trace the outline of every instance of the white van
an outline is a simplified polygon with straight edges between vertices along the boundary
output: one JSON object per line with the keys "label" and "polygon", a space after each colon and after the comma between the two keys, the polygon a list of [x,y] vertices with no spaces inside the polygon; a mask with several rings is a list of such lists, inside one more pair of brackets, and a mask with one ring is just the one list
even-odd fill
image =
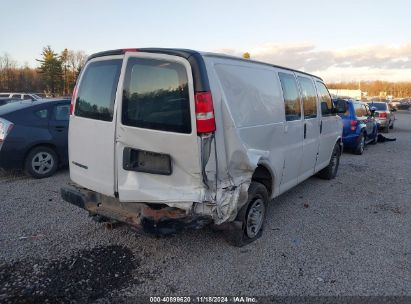
{"label": "white van", "polygon": [[326,87],[320,78],[306,73],[265,63],[222,55],[177,49],[125,49],[103,52],[90,56],[82,71],[73,94],[69,131],[69,148],[70,176],[73,183],[62,189],[62,197],[67,201],[85,209],[97,220],[116,220],[160,234],[170,234],[187,227],[199,228],[211,223],[228,229],[230,238],[237,245],[243,245],[259,237],[263,228],[263,222],[269,201],[316,173],[327,179],[335,178],[342,148],[342,124]]}

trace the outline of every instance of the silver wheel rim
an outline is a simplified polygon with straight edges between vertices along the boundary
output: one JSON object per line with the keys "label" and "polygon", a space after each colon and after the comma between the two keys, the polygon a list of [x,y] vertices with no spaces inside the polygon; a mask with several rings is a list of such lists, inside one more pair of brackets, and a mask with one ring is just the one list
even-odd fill
{"label": "silver wheel rim", "polygon": [[54,161],[53,157],[50,153],[46,152],[40,152],[34,155],[31,163],[33,171],[38,174],[43,175],[49,173],[52,169],[54,165]]}
{"label": "silver wheel rim", "polygon": [[265,210],[265,206],[263,200],[259,198],[254,201],[250,207],[247,217],[246,222],[246,232],[248,237],[251,238],[255,237],[259,232],[262,226]]}
{"label": "silver wheel rim", "polygon": [[360,151],[363,152],[364,150],[365,143],[365,139],[363,136],[360,143]]}

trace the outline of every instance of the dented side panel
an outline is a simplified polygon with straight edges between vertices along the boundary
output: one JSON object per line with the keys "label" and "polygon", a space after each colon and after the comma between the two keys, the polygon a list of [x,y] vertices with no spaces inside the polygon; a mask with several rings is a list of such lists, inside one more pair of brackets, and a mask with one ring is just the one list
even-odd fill
{"label": "dented side panel", "polygon": [[[216,179],[215,186],[215,205],[213,209],[213,218],[217,224],[234,220],[238,211],[247,201],[247,193],[253,173],[259,164],[266,166],[273,175],[274,181],[272,197],[277,195],[280,179],[276,178],[277,172],[281,172],[283,164],[283,143],[278,141],[283,137],[284,127],[282,119],[284,115],[284,108],[273,70],[264,66],[259,67],[254,64],[251,68],[247,62],[243,62],[209,57],[205,57],[213,98],[217,128],[215,139],[217,150],[215,154],[211,154],[207,168],[208,180]],[[268,85],[272,82],[272,86]]]}

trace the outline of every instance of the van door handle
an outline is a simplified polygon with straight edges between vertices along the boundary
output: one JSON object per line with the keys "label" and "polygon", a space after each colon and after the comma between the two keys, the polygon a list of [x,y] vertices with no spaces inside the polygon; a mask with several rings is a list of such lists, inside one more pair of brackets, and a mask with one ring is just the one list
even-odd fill
{"label": "van door handle", "polygon": [[320,122],[320,135],[322,132],[322,127],[323,123],[322,125],[322,119]]}
{"label": "van door handle", "polygon": [[304,123],[304,139],[306,139],[307,127],[306,123]]}

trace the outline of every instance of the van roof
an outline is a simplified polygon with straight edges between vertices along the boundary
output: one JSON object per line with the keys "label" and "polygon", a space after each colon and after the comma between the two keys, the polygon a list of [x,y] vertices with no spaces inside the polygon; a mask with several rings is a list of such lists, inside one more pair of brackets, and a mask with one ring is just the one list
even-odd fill
{"label": "van roof", "polygon": [[[205,52],[201,52],[189,49],[165,48],[135,48],[131,49],[120,49],[105,51],[93,54],[88,57],[88,60],[98,57],[123,54],[129,51],[136,51],[152,53],[160,53],[178,56],[189,60],[191,64],[193,69],[200,69],[201,74],[206,72],[201,66],[199,60],[203,61],[201,57],[206,56],[229,59],[237,60],[259,64],[267,65],[271,67],[279,68],[295,72],[301,73],[306,75],[311,76],[323,81],[323,79],[315,75],[305,72],[290,68],[259,61],[250,59],[246,59],[239,57],[218,53]],[[193,63],[188,59],[194,58]],[[208,89],[204,89],[205,92]]]}
{"label": "van roof", "polygon": [[251,59],[247,59],[240,57],[225,54],[208,52],[200,52],[201,55],[220,58],[238,60],[246,62],[251,62],[253,63],[267,65],[267,66],[279,68],[303,74],[314,77],[322,81],[324,80],[321,77],[302,71],[291,68],[273,64],[261,61]]}

